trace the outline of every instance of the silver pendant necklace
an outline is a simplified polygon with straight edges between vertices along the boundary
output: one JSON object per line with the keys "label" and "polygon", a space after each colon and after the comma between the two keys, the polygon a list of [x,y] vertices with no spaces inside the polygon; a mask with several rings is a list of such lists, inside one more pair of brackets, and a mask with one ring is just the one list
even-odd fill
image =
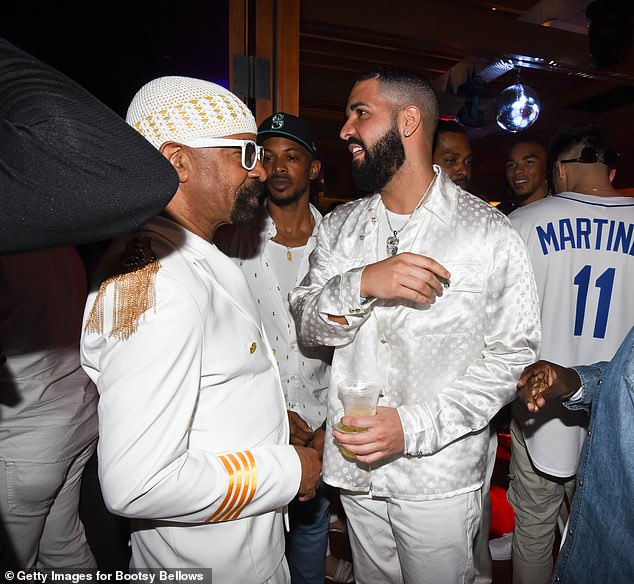
{"label": "silver pendant necklace", "polygon": [[435,181],[437,175],[434,176],[416,206],[400,229],[394,230],[391,224],[387,208],[384,204],[385,212],[389,230],[393,233],[386,238],[386,248],[388,257],[395,256],[398,252],[400,241],[398,236],[408,224],[415,213],[424,203]]}

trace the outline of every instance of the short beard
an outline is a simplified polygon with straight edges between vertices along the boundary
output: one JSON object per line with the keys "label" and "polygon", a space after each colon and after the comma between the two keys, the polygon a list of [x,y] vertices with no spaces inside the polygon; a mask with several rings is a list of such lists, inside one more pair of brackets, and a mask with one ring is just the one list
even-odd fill
{"label": "short beard", "polygon": [[[251,184],[244,184],[236,190],[236,195],[234,205],[231,211],[230,218],[231,223],[240,225],[252,223],[258,215],[260,210],[261,204],[265,190],[264,183],[256,180]],[[257,202],[255,204],[251,201],[254,197]]]}
{"label": "short beard", "polygon": [[405,151],[399,134],[395,123],[369,150],[359,140],[352,138],[347,141],[351,143],[359,143],[364,149],[364,161],[359,164],[352,163],[352,175],[355,186],[361,191],[367,193],[374,193],[383,189],[405,162]]}
{"label": "short beard", "polygon": [[273,194],[269,191],[267,195],[268,200],[276,206],[281,208],[289,206],[299,201],[303,196],[305,191],[296,190],[290,197],[279,197]]}

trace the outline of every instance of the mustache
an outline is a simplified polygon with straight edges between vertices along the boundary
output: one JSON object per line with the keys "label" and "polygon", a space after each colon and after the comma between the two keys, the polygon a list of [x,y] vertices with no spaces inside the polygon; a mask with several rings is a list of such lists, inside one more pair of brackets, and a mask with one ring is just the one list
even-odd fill
{"label": "mustache", "polygon": [[355,144],[361,146],[365,151],[366,149],[364,142],[357,138],[351,137],[347,139],[346,143],[349,145]]}
{"label": "mustache", "polygon": [[266,188],[265,183],[261,182],[256,179],[250,184],[246,184],[239,188],[237,194],[239,198],[247,199],[253,196],[257,197],[259,201],[265,200],[266,192]]}
{"label": "mustache", "polygon": [[286,175],[275,174],[271,174],[267,179],[268,180],[276,179],[277,180],[283,180],[291,183],[291,179]]}

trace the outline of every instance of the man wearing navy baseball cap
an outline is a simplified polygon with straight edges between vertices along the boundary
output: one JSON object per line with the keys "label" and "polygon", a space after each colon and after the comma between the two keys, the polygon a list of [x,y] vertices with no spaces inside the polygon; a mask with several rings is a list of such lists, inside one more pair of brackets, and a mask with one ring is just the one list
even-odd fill
{"label": "man wearing navy baseball cap", "polygon": [[[320,174],[321,164],[317,159],[315,132],[308,121],[287,113],[278,112],[264,120],[258,128],[257,143],[264,148],[263,164],[267,173],[267,200],[261,212],[260,220],[249,226],[240,226],[224,232],[217,241],[240,266],[257,301],[267,335],[271,342],[279,368],[286,399],[292,444],[315,447],[321,453],[323,449],[327,391],[331,350],[327,348],[307,350],[298,343],[294,321],[290,312],[287,297],[290,290],[301,282],[308,269],[308,258],[314,246],[321,213],[309,202],[310,182]],[[323,484],[312,501],[302,503],[296,499],[288,506],[291,526],[287,549],[292,582],[323,584],[328,536],[330,502]]]}
{"label": "man wearing navy baseball cap", "polygon": [[290,114],[280,112],[269,117],[261,123],[258,129],[258,135],[257,140],[258,144],[263,145],[265,141],[272,137],[278,137],[287,139],[296,142],[305,148],[314,157],[317,151],[315,134],[312,127],[309,122]]}

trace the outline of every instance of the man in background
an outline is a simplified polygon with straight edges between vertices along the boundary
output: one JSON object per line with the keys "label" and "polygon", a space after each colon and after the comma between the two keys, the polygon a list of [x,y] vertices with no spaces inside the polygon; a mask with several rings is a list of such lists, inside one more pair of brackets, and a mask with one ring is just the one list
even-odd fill
{"label": "man in background", "polygon": [[585,440],[579,464],[577,492],[573,502],[567,531],[554,568],[553,581],[565,584],[583,584],[587,582],[608,582],[612,584],[629,584],[634,581],[634,561],[632,557],[634,513],[630,504],[634,482],[634,450],[633,445],[634,411],[631,391],[634,383],[634,326],[630,331],[612,360],[568,368],[546,361],[539,361],[526,369],[518,383],[518,392],[530,411],[537,412],[551,400],[562,400],[565,407],[572,410],[583,410],[591,414],[589,427],[593,430]]}
{"label": "man in background", "polygon": [[547,160],[548,156],[547,147],[540,137],[535,134],[518,134],[513,142],[509,151],[506,163],[506,177],[511,193],[511,200],[500,203],[497,208],[507,215],[516,209],[547,197],[549,193],[549,187],[547,173]]}
{"label": "man in background", "polygon": [[85,569],[97,567],[78,514],[83,470],[96,449],[97,439],[97,389],[81,367],[79,346],[82,316],[87,295],[86,274],[81,258],[73,247],[59,247],[0,256],[0,339],[5,360],[0,367],[0,518],[7,536],[0,547],[0,563],[3,567],[22,570]]}
{"label": "man in background", "polygon": [[[555,194],[514,211],[509,217],[520,232],[528,247],[540,299],[543,340],[540,358],[567,366],[611,359],[634,323],[634,305],[631,301],[631,292],[634,287],[634,257],[632,253],[632,233],[634,229],[634,200],[619,195],[611,185],[618,157],[606,132],[596,125],[577,123],[562,128],[554,138],[549,155],[549,167]],[[514,404],[511,425],[511,454],[508,498],[515,511],[515,526],[513,540],[513,579],[516,584],[545,584],[550,581],[553,562],[552,553],[558,516],[564,499],[572,500],[580,451],[586,434],[587,416],[582,412],[573,412],[552,401],[535,417],[518,399]]]}
{"label": "man in background", "polygon": [[434,137],[432,159],[433,164],[438,164],[455,184],[468,191],[472,168],[472,151],[469,139],[463,126],[457,122],[448,120],[439,120]]}

